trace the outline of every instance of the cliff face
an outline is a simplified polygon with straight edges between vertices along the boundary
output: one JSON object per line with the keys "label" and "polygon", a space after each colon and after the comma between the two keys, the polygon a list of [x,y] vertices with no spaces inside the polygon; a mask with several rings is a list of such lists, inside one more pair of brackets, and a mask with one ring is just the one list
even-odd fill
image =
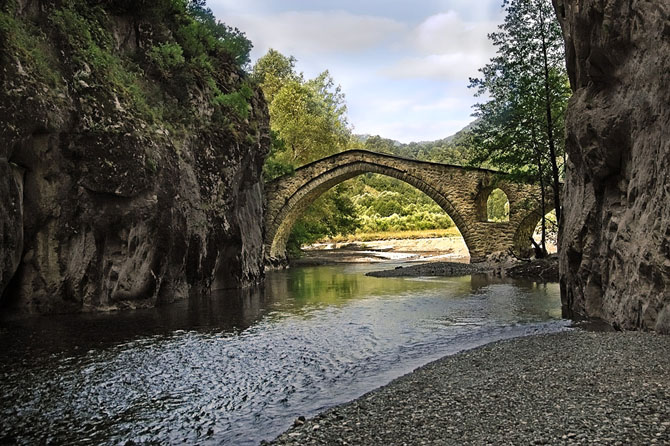
{"label": "cliff face", "polygon": [[641,328],[670,334],[670,3],[660,0],[634,1],[614,0],[553,1],[562,24],[566,43],[568,69],[574,93],[567,116],[567,149],[569,158],[564,203],[565,207],[560,253],[561,281],[564,306],[569,312],[602,318],[624,329]]}
{"label": "cliff face", "polygon": [[263,277],[262,239],[263,199],[260,171],[269,143],[267,108],[259,91],[251,86],[230,55],[207,45],[196,23],[181,11],[168,11],[160,17],[155,5],[169,2],[139,2],[124,9],[123,2],[46,1],[22,0],[0,9],[0,291],[3,305],[33,312],[57,312],[147,306],[183,298],[193,292],[248,285]]}

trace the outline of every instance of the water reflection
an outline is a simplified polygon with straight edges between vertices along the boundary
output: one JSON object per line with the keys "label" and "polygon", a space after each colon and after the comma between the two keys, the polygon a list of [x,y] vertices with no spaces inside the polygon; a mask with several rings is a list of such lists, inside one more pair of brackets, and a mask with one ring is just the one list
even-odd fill
{"label": "water reflection", "polygon": [[0,325],[0,443],[124,444],[128,440],[169,444],[256,444],[262,439],[269,439],[287,427],[295,416],[313,414],[325,407],[344,402],[440,356],[491,341],[525,334],[562,330],[558,285],[508,281],[481,276],[454,278],[377,278],[364,276],[370,265],[300,268],[269,274],[264,286],[240,291],[221,291],[212,296],[155,309],[121,313],[3,320]]}
{"label": "water reflection", "polygon": [[271,307],[271,298],[263,292],[262,286],[240,290],[219,290],[209,297],[194,297],[190,300],[176,303],[163,307],[122,312],[45,316],[27,318],[7,317],[0,323],[0,350],[5,357],[13,355],[24,356],[28,353],[37,357],[48,353],[75,354],[95,348],[104,348],[132,340],[138,337],[145,337],[167,335],[179,330],[187,330],[240,332],[253,325],[264,317]]}

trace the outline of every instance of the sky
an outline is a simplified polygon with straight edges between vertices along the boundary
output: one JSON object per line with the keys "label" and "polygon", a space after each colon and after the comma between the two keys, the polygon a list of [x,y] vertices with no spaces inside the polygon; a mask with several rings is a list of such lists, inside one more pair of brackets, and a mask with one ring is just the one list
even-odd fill
{"label": "sky", "polygon": [[504,18],[500,0],[208,0],[208,5],[219,20],[244,32],[253,44],[252,63],[272,48],[287,56],[292,55],[298,60],[296,68],[309,79],[327,69],[346,95],[349,120],[356,134],[378,135],[404,142],[437,140],[452,135],[472,121],[472,105],[479,101],[468,87],[469,77],[478,76],[478,71],[495,53],[486,35],[494,31]]}

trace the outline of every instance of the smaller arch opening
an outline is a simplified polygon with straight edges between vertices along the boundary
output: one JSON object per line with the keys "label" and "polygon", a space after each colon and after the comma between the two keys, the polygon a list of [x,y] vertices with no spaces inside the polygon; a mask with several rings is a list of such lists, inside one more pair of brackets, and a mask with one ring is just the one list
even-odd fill
{"label": "smaller arch opening", "polygon": [[541,218],[534,230],[532,237],[535,242],[533,246],[546,247],[546,254],[553,254],[557,253],[558,225],[555,210],[552,210],[544,216],[545,237],[543,241],[542,236],[542,228],[543,222]]}
{"label": "smaller arch opening", "polygon": [[509,199],[503,190],[497,188],[492,190],[487,199],[486,206],[486,221],[499,223],[504,222],[509,222],[510,208]]}

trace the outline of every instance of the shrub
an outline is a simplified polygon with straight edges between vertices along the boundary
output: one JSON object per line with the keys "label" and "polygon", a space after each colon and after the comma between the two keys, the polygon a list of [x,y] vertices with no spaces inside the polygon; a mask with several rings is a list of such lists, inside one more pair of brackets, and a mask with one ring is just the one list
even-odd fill
{"label": "shrub", "polygon": [[214,99],[214,103],[228,108],[241,118],[247,118],[251,107],[249,102],[253,95],[253,89],[245,82],[239,90],[228,94],[220,93]]}
{"label": "shrub", "polygon": [[150,60],[158,70],[162,76],[166,78],[171,77],[174,70],[184,66],[185,60],[181,46],[177,43],[164,43],[153,47],[148,52],[148,56]]}

